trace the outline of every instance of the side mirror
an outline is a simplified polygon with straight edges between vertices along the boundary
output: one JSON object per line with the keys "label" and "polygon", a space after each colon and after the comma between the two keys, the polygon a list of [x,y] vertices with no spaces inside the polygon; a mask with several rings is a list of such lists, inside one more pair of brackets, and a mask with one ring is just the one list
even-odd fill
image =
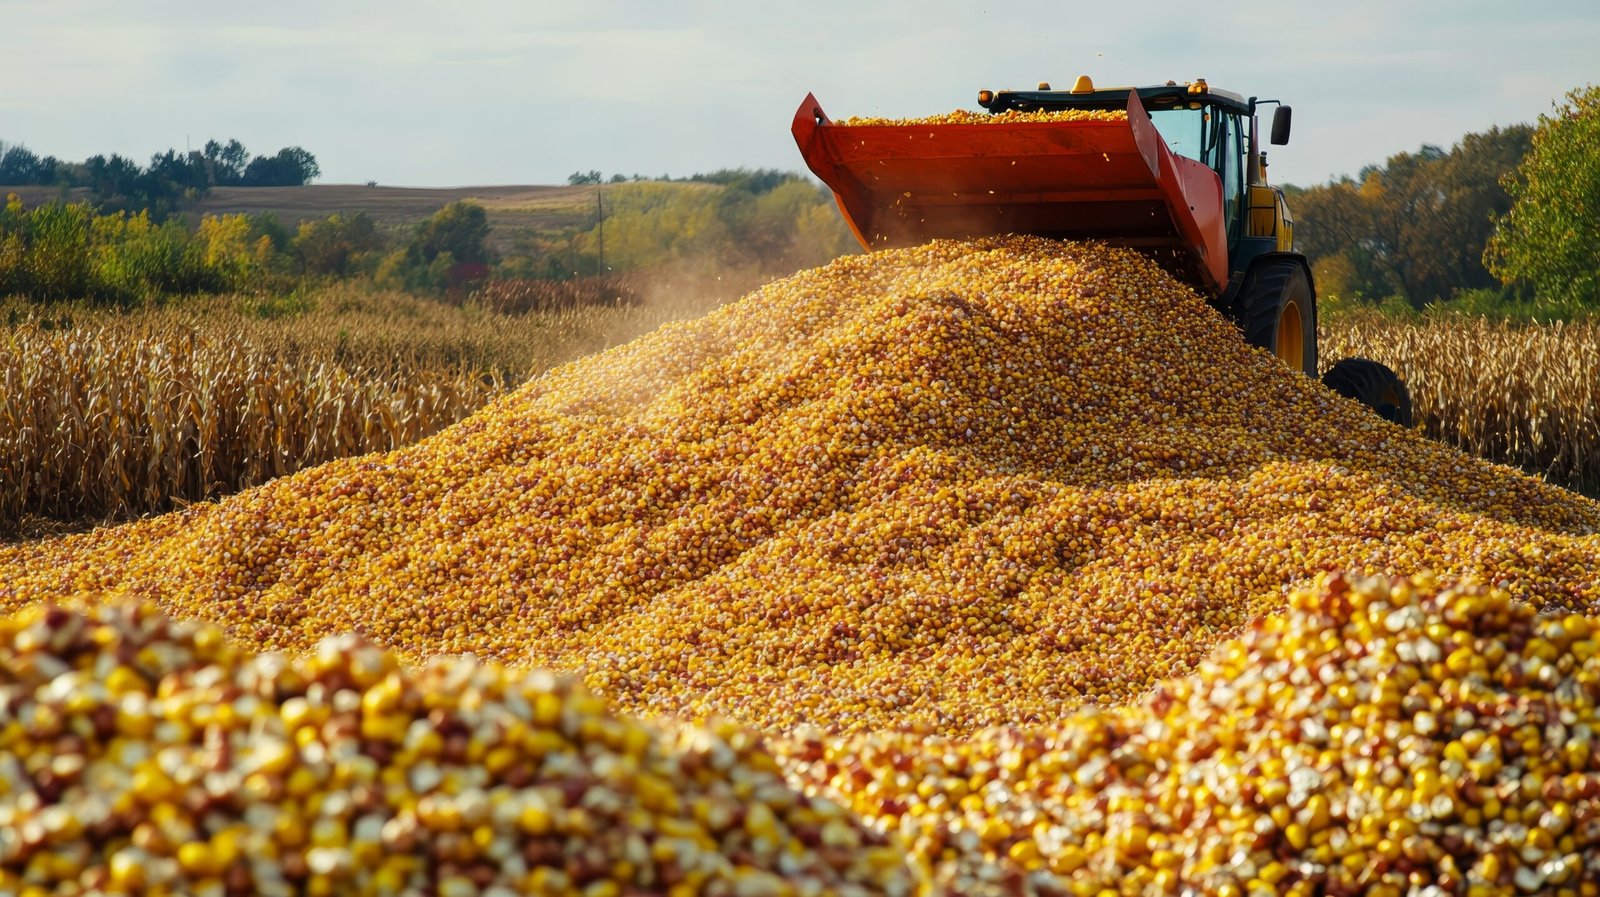
{"label": "side mirror", "polygon": [[1275,110],[1272,123],[1270,140],[1273,145],[1286,145],[1289,141],[1292,113],[1291,107],[1280,105]]}

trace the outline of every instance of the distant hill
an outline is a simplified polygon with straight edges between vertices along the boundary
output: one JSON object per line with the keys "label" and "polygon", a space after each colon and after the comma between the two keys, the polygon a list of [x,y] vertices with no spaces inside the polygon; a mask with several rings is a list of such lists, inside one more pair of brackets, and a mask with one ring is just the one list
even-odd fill
{"label": "distant hill", "polygon": [[[190,212],[191,216],[271,212],[291,230],[302,221],[323,218],[335,213],[354,215],[363,212],[384,228],[405,228],[427,219],[442,206],[458,200],[471,200],[485,207],[489,215],[492,242],[502,251],[517,235],[589,229],[595,221],[595,186],[558,186],[514,185],[431,188],[322,184],[295,187],[216,187]],[[0,194],[15,193],[30,207],[64,197],[57,187],[0,187]],[[87,201],[87,188],[66,191],[68,201]]]}
{"label": "distant hill", "polygon": [[497,213],[548,219],[543,226],[554,228],[592,224],[595,188],[562,186],[484,186],[428,188],[317,184],[299,187],[215,187],[196,209],[202,214],[274,212],[286,225],[331,214],[364,212],[382,225],[403,225],[423,220],[451,201],[472,200],[484,206],[493,216]]}
{"label": "distant hill", "polygon": [[[451,202],[466,200],[480,204],[487,212],[489,246],[502,261],[500,277],[527,277],[595,270],[603,254],[608,271],[687,263],[727,270],[748,268],[764,276],[784,274],[857,250],[828,193],[790,173],[732,171],[727,183],[709,177],[682,181],[644,181],[573,186],[501,185],[434,188],[324,184],[290,187],[213,187],[201,202],[184,210],[192,226],[204,215],[271,213],[291,234],[303,222],[363,213],[390,235],[389,248],[405,247],[415,228]],[[57,200],[89,202],[88,189],[63,190],[45,187],[0,187],[0,196],[15,191],[30,208]],[[604,198],[604,253],[596,227],[599,217],[598,198]]]}

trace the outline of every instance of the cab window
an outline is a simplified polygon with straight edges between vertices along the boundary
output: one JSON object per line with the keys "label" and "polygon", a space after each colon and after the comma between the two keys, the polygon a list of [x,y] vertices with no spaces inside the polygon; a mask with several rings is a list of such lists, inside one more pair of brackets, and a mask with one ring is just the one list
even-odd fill
{"label": "cab window", "polygon": [[1232,243],[1243,195],[1243,149],[1239,118],[1236,114],[1219,112],[1216,117],[1219,121],[1216,129],[1218,136],[1213,166],[1222,177],[1225,227]]}
{"label": "cab window", "polygon": [[1151,120],[1162,137],[1174,153],[1202,163],[1216,171],[1222,182],[1224,205],[1224,224],[1232,244],[1243,199],[1243,136],[1239,115],[1212,107],[1197,105],[1192,108],[1171,108],[1150,111]]}
{"label": "cab window", "polygon": [[1178,108],[1174,109],[1151,110],[1150,117],[1158,132],[1174,153],[1198,161],[1204,161],[1203,151],[1207,117],[1202,108]]}

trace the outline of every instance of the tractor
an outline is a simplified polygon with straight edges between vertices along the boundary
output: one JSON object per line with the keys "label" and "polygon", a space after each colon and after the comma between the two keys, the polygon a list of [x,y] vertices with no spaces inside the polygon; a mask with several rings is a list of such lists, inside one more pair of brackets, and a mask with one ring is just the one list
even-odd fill
{"label": "tractor", "polygon": [[[1281,189],[1267,183],[1267,154],[1259,148],[1258,108],[1273,106],[1270,143],[1288,144],[1291,107],[1210,87],[1204,79],[1145,87],[1097,88],[1086,74],[1069,89],[979,91],[977,103],[995,118],[979,122],[932,120],[849,125],[831,122],[813,95],[808,95],[795,113],[791,131],[808,166],[830,189],[855,236],[866,250],[915,245],[934,239],[1027,234],[1059,239],[1100,241],[1136,249],[1188,284],[1239,327],[1246,341],[1273,354],[1292,370],[1318,377],[1317,306],[1313,274],[1305,257],[1294,249],[1294,222]],[[1392,370],[1374,361],[1352,357],[1332,365],[1320,378],[1326,386],[1402,426],[1412,426],[1411,400],[1406,386]],[[1050,115],[1075,111],[1126,112],[1122,115]]]}

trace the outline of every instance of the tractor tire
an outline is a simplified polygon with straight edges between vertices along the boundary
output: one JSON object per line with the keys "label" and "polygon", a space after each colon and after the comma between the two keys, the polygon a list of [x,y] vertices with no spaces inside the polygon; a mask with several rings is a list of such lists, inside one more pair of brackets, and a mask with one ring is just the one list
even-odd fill
{"label": "tractor tire", "polygon": [[1315,296],[1304,267],[1292,260],[1267,260],[1251,271],[1236,297],[1237,322],[1249,344],[1263,348],[1275,355],[1292,369],[1315,379],[1318,370]]}
{"label": "tractor tire", "polygon": [[1344,397],[1354,399],[1374,410],[1378,415],[1391,422],[1407,428],[1413,426],[1413,413],[1411,397],[1405,384],[1391,369],[1380,363],[1365,358],[1347,358],[1336,363],[1322,378],[1323,384]]}

